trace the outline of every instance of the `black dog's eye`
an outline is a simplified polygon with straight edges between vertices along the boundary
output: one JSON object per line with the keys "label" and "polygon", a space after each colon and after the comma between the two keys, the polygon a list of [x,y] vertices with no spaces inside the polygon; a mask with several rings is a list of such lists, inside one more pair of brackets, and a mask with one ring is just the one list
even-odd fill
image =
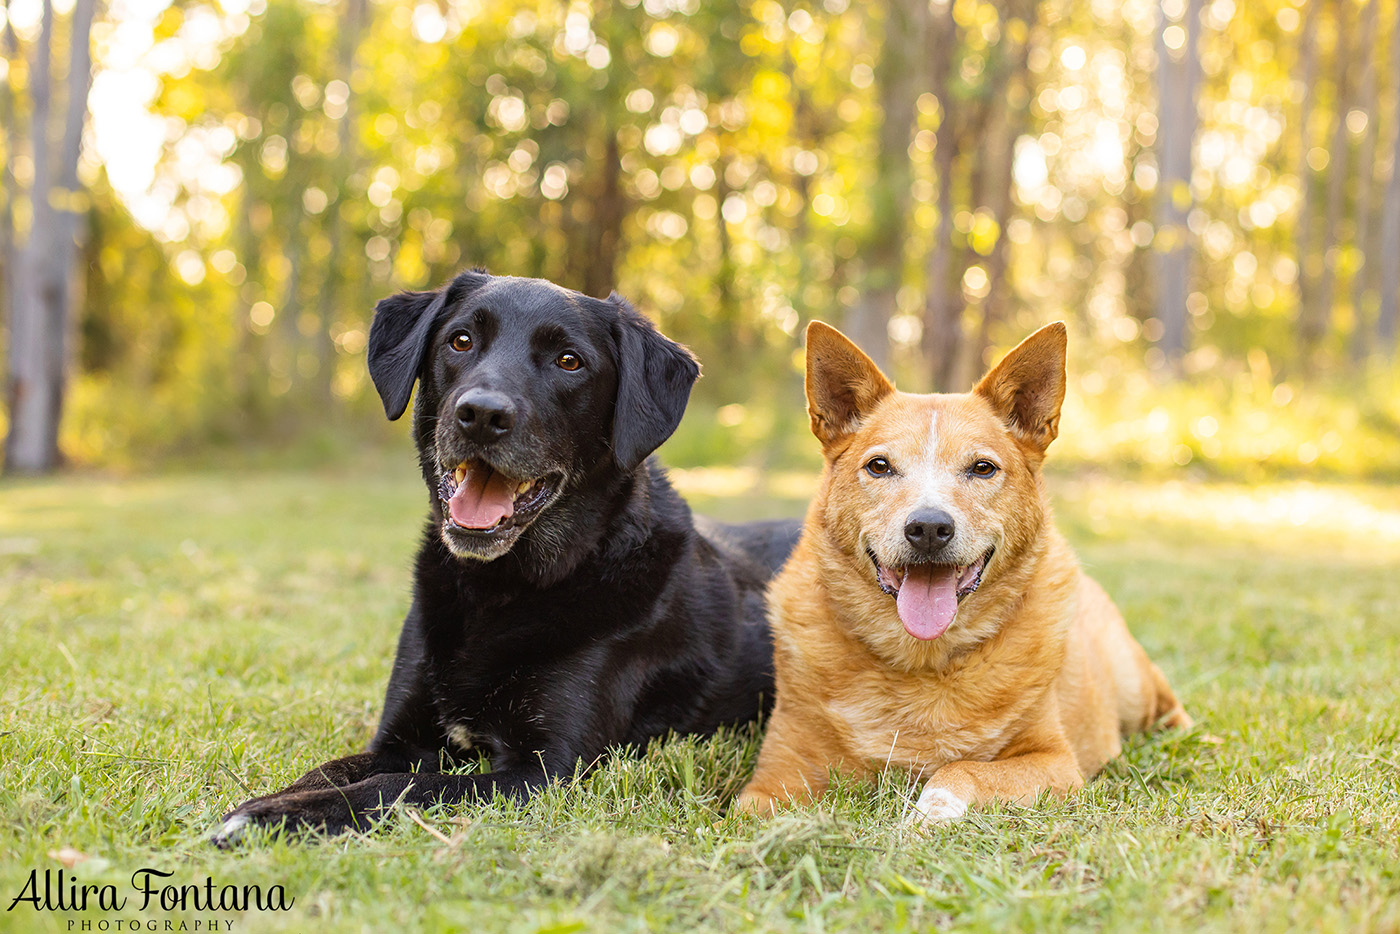
{"label": "black dog's eye", "polygon": [[994,476],[999,470],[998,466],[989,460],[982,459],[975,462],[970,469],[970,473],[974,476],[982,478],[988,478]]}
{"label": "black dog's eye", "polygon": [[567,371],[575,371],[579,369],[583,366],[583,361],[578,355],[569,351],[560,354],[555,362],[558,367]]}
{"label": "black dog's eye", "polygon": [[463,352],[470,350],[473,346],[473,342],[470,334],[464,331],[460,331],[452,336],[450,343],[451,347],[456,351]]}
{"label": "black dog's eye", "polygon": [[875,457],[865,464],[865,469],[871,476],[878,477],[888,476],[892,472],[892,468],[887,459],[880,457]]}

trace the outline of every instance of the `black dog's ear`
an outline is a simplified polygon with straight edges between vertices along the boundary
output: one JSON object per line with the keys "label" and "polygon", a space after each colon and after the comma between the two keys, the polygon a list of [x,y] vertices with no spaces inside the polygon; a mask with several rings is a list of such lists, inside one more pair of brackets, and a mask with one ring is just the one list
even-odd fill
{"label": "black dog's ear", "polygon": [[661,334],[650,321],[633,309],[624,299],[614,293],[606,300],[620,311],[615,327],[618,339],[618,388],[613,418],[612,445],[615,459],[624,470],[634,470],[675,431],[681,420],[693,385],[700,373],[700,366],[689,350]]}
{"label": "black dog's ear", "polygon": [[368,339],[368,368],[390,421],[400,418],[407,407],[414,383],[419,375],[428,339],[439,314],[447,305],[484,284],[489,277],[481,269],[460,275],[442,290],[423,292],[402,292],[384,299],[377,304]]}
{"label": "black dog's ear", "polygon": [[424,349],[445,290],[429,292],[402,292],[384,299],[377,304],[368,339],[368,368],[389,420],[397,420],[405,411],[420,368]]}

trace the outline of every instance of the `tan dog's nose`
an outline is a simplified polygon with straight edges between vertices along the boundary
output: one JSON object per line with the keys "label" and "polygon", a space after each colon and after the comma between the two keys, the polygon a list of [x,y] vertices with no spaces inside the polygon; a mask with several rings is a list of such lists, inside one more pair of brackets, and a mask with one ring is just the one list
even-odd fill
{"label": "tan dog's nose", "polygon": [[944,510],[933,508],[922,508],[910,514],[906,522],[904,532],[906,539],[920,554],[930,557],[935,556],[945,548],[955,535],[955,526],[953,518]]}

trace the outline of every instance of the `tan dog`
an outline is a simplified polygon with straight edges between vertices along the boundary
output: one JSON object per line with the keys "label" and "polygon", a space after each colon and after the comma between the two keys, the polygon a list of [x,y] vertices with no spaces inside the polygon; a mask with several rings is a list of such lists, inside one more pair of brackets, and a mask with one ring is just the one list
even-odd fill
{"label": "tan dog", "polygon": [[891,764],[927,781],[914,819],[943,821],[961,816],[969,805],[999,799],[1028,804],[1041,792],[1071,793],[1121,751],[1121,736],[1157,725],[1187,727],[1192,722],[1102,589],[1081,571],[1069,545],[1053,527],[1040,469],[1046,448],[1056,436],[1065,387],[1066,330],[1059,322],[1039,330],[1014,349],[968,394],[917,395],[898,392],[871,360],[837,330],[815,321],[807,329],[806,390],[812,430],[822,444],[826,467],[796,551],[769,589],[778,694],[754,776],[735,804],[741,809],[768,812],[783,802],[807,802],[825,791],[831,770],[858,778],[879,776]]}

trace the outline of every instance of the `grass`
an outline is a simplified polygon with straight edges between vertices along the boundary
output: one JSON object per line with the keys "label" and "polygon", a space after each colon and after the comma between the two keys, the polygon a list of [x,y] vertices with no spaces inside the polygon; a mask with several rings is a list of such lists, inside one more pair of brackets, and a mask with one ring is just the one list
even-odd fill
{"label": "grass", "polygon": [[[81,921],[142,921],[142,931],[220,918],[237,931],[845,931],[849,930],[1400,931],[1400,506],[1400,488],[1376,486],[1161,484],[1080,476],[1051,478],[1062,524],[1203,727],[1194,733],[1139,738],[1075,799],[977,812],[960,824],[923,833],[897,829],[912,793],[904,781],[840,787],[817,808],[758,823],[724,816],[756,757],[756,732],[656,744],[640,758],[614,760],[579,783],[553,788],[525,808],[504,803],[394,815],[383,832],[313,845],[272,842],[224,854],[202,842],[215,819],[249,792],[278,788],[315,763],[362,748],[374,727],[407,589],[424,492],[405,462],[320,472],[209,472],[134,479],[82,476],[0,485],[0,908],[9,906],[34,870],[59,870],[65,847],[86,855],[71,871],[84,884],[112,883],[131,900],[121,912],[37,912],[26,902],[0,913],[0,930],[79,931]],[[172,873],[172,884],[282,885],[295,902],[289,912],[141,911],[128,881],[143,866]],[[698,507],[722,516],[798,514],[811,477],[696,470],[678,476]]]}

